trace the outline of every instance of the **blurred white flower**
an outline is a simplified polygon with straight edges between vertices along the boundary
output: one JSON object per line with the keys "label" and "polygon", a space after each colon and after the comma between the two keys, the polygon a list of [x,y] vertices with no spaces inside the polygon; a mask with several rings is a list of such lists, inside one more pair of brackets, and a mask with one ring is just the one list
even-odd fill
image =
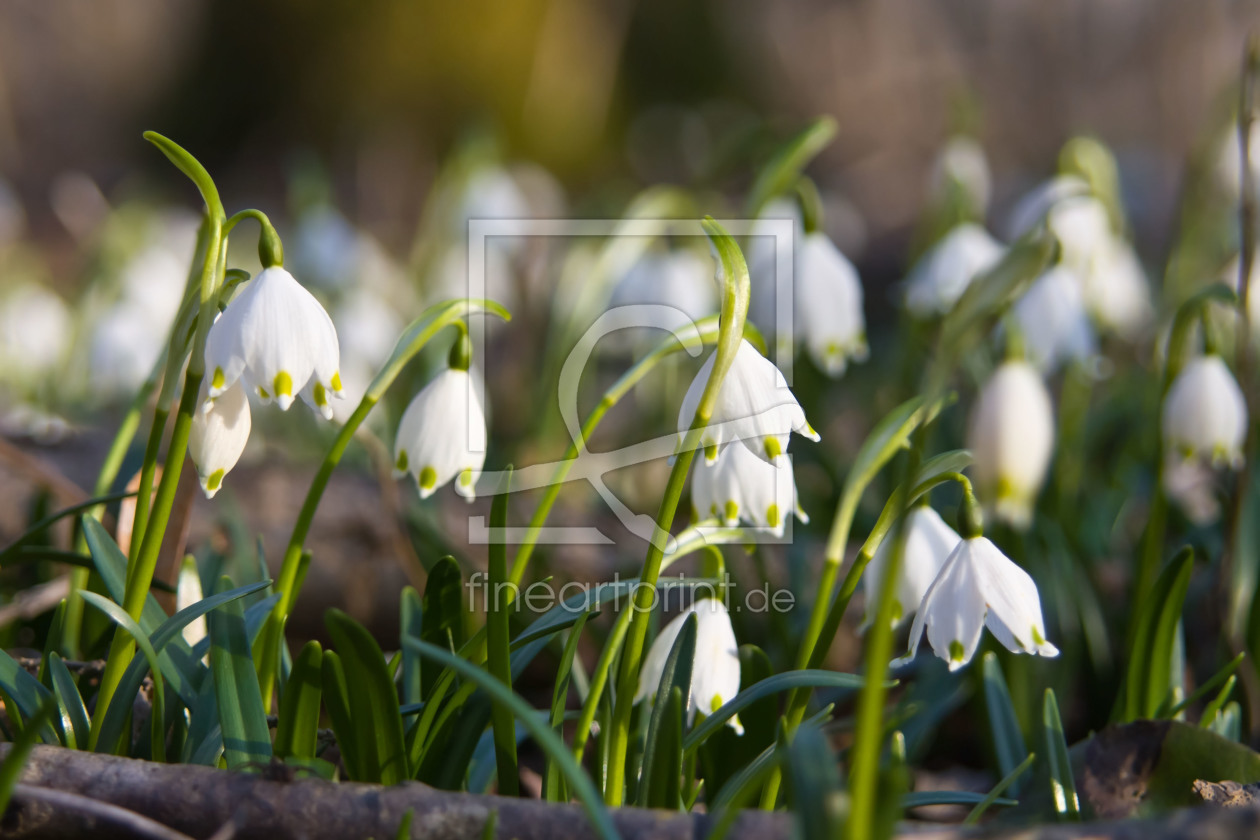
{"label": "blurred white flower", "polygon": [[844,374],[849,359],[864,361],[868,355],[863,308],[863,291],[856,269],[824,234],[816,231],[805,235],[798,251],[794,294],[796,301],[796,327],[815,364],[828,375],[834,378]]}
{"label": "blurred white flower", "polygon": [[1103,242],[1080,277],[1085,304],[1090,314],[1101,327],[1129,340],[1135,339],[1150,326],[1154,319],[1154,312],[1148,280],[1137,254],[1128,242],[1116,236],[1110,236]]}
{"label": "blurred white flower", "polygon": [[[518,308],[519,295],[517,291],[515,275],[507,249],[496,243],[496,238],[488,238],[483,253],[480,272],[474,276],[470,270],[467,245],[461,243],[447,248],[436,265],[431,280],[429,299],[437,300],[474,297],[483,297],[497,302],[513,312]],[[494,324],[494,319],[486,325]]]}
{"label": "blurred white flower", "polygon": [[406,324],[398,309],[378,293],[356,286],[345,294],[332,312],[332,319],[338,339],[342,365],[345,369],[357,364],[376,371],[388,359]]}
{"label": "blurred white flower", "polygon": [[[186,555],[182,562],[176,585],[176,612],[181,611],[203,600],[203,592],[195,558],[191,555]],[[183,627],[182,635],[188,646],[194,646],[207,636],[207,624],[204,614]]]}
{"label": "blurred white flower", "polygon": [[[906,530],[901,569],[895,587],[891,622],[894,628],[915,613],[921,601],[961,538],[930,506],[917,505],[908,512],[904,526]],[[865,593],[866,609],[863,628],[871,626],[874,622],[881,587],[894,543],[894,533],[890,532],[879,546],[864,570],[862,578]]]}
{"label": "blurred white flower", "polygon": [[670,307],[675,311],[671,313],[661,313],[661,318],[650,326],[658,329],[626,332],[646,332],[650,340],[660,340],[661,334],[658,330],[676,330],[717,312],[719,303],[712,262],[691,250],[676,249],[663,252],[651,252],[644,255],[627,270],[614,289],[611,298],[611,306],[653,304]]}
{"label": "blurred white flower", "polygon": [[[1220,143],[1216,161],[1216,179],[1223,192],[1233,201],[1237,201],[1242,193],[1241,175],[1242,167],[1240,138],[1236,127],[1231,123]],[[1260,123],[1253,123],[1249,139],[1249,158],[1254,178],[1260,179]]]}
{"label": "blurred white flower", "polygon": [[338,338],[331,319],[318,301],[281,266],[266,267],[236,295],[211,328],[205,352],[210,401],[216,398],[239,379],[266,403],[274,401],[285,411],[299,394],[327,419],[333,415],[328,397],[341,395]]}
{"label": "blurred white flower", "polygon": [[[238,380],[209,404],[208,408],[194,413],[187,450],[197,469],[201,486],[207,498],[212,498],[219,490],[226,475],[238,462],[250,435],[252,421],[248,398],[244,389]],[[200,398],[203,405],[208,401],[208,387],[203,381]]]}
{"label": "blurred white flower", "polygon": [[905,300],[907,309],[917,318],[925,319],[945,314],[951,309],[974,279],[988,271],[1000,261],[1006,249],[981,226],[973,223],[964,223],[953,228],[923,256],[912,270],[906,284]]}
{"label": "blurred white flower", "polygon": [[[772,462],[786,454],[789,435],[794,431],[816,442],[820,438],[806,420],[803,410],[792,394],[781,372],[745,339],[741,343],[716,397],[713,413],[701,437],[706,462],[714,463],[720,450],[728,441],[739,440],[759,457]],[[701,367],[682,401],[678,422],[680,439],[690,427],[713,368],[717,351],[713,352]]]}
{"label": "blurred white flower", "polygon": [[723,449],[713,465],[698,461],[693,468],[691,492],[698,519],[716,517],[727,527],[735,527],[741,521],[757,527],[769,528],[775,536],[783,536],[787,514],[795,514],[800,521],[808,523],[808,518],[799,506],[791,460],[784,457],[772,465],[743,446],[728,446]]}
{"label": "blurred white flower", "polygon": [[989,205],[992,188],[992,179],[986,156],[982,147],[974,138],[964,135],[954,135],[947,140],[934,162],[929,179],[929,195],[935,203],[945,202],[952,188],[961,188],[978,217],[983,218]]}
{"label": "blurred white flower", "polygon": [[1000,366],[983,386],[971,414],[968,431],[968,446],[975,458],[975,483],[982,498],[998,517],[1017,527],[1026,527],[1030,521],[1033,506],[1049,466],[1054,444],[1054,416],[1050,397],[1037,371],[1025,361],[1008,361]]}
{"label": "blurred white flower", "polygon": [[1196,458],[1187,459],[1169,450],[1164,456],[1162,479],[1163,487],[1169,498],[1175,502],[1189,520],[1200,527],[1218,521],[1221,514],[1221,506],[1218,496],[1217,475],[1210,465]]}
{"label": "blurred white flower", "polygon": [[1048,213],[1056,206],[1065,200],[1088,196],[1090,192],[1089,184],[1079,177],[1068,175],[1060,175],[1043,182],[1023,196],[1009,215],[1006,228],[1007,240],[1013,241],[1046,219]]}
{"label": "blurred white flower", "polygon": [[[657,692],[667,659],[688,617],[694,614],[697,620],[695,654],[692,669],[691,691],[687,703],[688,726],[694,719],[697,711],[707,716],[735,697],[740,687],[740,667],[738,647],[726,606],[717,598],[705,598],[695,602],[661,629],[649,649],[640,670],[639,683],[634,700],[635,704]],[[743,735],[743,728],[736,715],[727,722],[739,734]]]}
{"label": "blurred white flower", "polygon": [[474,381],[467,370],[448,368],[439,374],[414,397],[401,418],[395,442],[395,477],[409,473],[417,480],[420,498],[429,498],[438,488],[455,479],[455,491],[471,502],[475,496],[475,484],[481,474],[485,459],[487,435],[485,415],[478,398]]}
{"label": "blurred white flower", "polygon": [[21,383],[30,383],[58,373],[71,333],[71,316],[67,306],[57,294],[39,285],[23,284],[0,298],[0,374],[4,379]]}
{"label": "blurred white flower", "polygon": [[1050,269],[1038,277],[1012,308],[1011,315],[1022,336],[1028,358],[1043,372],[1052,373],[1067,361],[1085,361],[1097,353],[1097,342],[1082,295],[1079,280],[1073,271],[1061,265]]}
{"label": "blurred white flower", "polygon": [[1162,431],[1166,450],[1187,459],[1196,458],[1210,462],[1213,466],[1226,465],[1237,469],[1243,463],[1248,414],[1244,394],[1220,355],[1210,354],[1188,361],[1173,382],[1165,398],[1162,410]]}
{"label": "blurred white flower", "polygon": [[142,308],[127,304],[116,304],[94,320],[89,349],[89,387],[97,395],[107,397],[134,393],[147,378],[160,355],[166,342],[166,337],[152,322]]}
{"label": "blurred white flower", "polygon": [[286,257],[301,275],[314,285],[324,289],[349,287],[355,283],[357,276],[356,271],[360,255],[360,234],[338,209],[328,204],[318,204],[303,212],[298,219],[294,236],[286,251]]}
{"label": "blurred white flower", "polygon": [[911,629],[909,652],[895,663],[903,664],[915,658],[924,626],[934,653],[948,663],[951,672],[968,664],[974,654],[985,625],[1009,651],[1054,657],[1059,650],[1047,641],[1038,591],[1035,583],[1027,573],[1008,558],[986,537],[974,537],[958,543],[924,596]]}
{"label": "blurred white flower", "polygon": [[179,310],[184,294],[191,255],[179,255],[165,246],[152,246],[140,252],[125,265],[121,273],[122,295],[119,305],[135,307],[143,311],[144,316],[158,333],[168,332]]}

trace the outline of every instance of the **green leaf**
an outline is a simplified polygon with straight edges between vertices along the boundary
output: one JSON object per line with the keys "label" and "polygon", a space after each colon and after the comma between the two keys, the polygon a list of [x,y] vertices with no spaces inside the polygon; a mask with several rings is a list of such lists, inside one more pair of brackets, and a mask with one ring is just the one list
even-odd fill
{"label": "green leaf", "polygon": [[1121,721],[1125,722],[1137,719],[1154,717],[1169,695],[1172,673],[1172,660],[1177,631],[1194,561],[1194,549],[1185,546],[1164,568],[1147,598],[1138,608],[1138,617],[1124,685]]}
{"label": "green leaf", "polygon": [[1157,717],[1174,717],[1187,708],[1200,701],[1229,681],[1246,656],[1246,652],[1240,653],[1215,674],[1184,699],[1169,708],[1167,702],[1161,708]]}
{"label": "green leaf", "polygon": [[[502,592],[512,592],[503,588],[508,582],[506,540],[493,541],[489,547],[488,577],[490,586],[486,598],[487,670],[510,689],[512,685],[511,659],[509,647],[509,621],[512,605],[508,598],[500,597]],[[517,766],[515,727],[510,709],[502,704],[492,704],[491,716],[499,792],[505,796],[517,796],[519,792],[519,770]],[[491,509],[490,526],[493,532],[504,533],[507,526],[507,508],[512,469],[509,464],[502,491],[494,496]]]}
{"label": "green leaf", "polygon": [[37,741],[37,732],[48,730],[50,721],[56,716],[56,703],[48,697],[27,720],[27,724],[12,745],[4,761],[0,763],[0,816],[5,814],[15,788],[18,783],[27,760]]}
{"label": "green leaf", "polygon": [[[242,606],[238,600],[232,600],[207,615],[210,650],[210,668],[215,688],[225,757],[229,769],[240,769],[246,766],[268,764],[272,756],[270,734],[257,675],[253,662]],[[222,577],[219,588],[231,588],[230,580]]]}
{"label": "green leaf", "polygon": [[757,218],[768,202],[793,188],[808,163],[831,142],[837,132],[837,124],[832,117],[822,116],[782,146],[761,170],[749,193],[747,208],[749,217]]}
{"label": "green leaf", "polygon": [[572,596],[548,610],[517,635],[511,642],[514,650],[529,642],[552,635],[577,623],[579,618],[588,616],[599,609],[610,600],[616,601],[629,594],[639,582],[636,578],[609,583],[601,583]]}
{"label": "green leaf", "polygon": [[1214,699],[1205,706],[1201,717],[1200,726],[1206,728],[1210,728],[1225,705],[1237,682],[1237,675],[1231,675]]}
{"label": "green leaf", "polygon": [[[101,723],[97,746],[116,744],[121,739],[131,717],[132,704],[150,667],[148,657],[141,651],[135,655],[125,671],[114,694],[115,699],[124,698],[118,703],[111,703]],[[173,644],[184,643],[181,633],[184,627],[218,607],[263,589],[267,585],[264,581],[213,595],[187,607],[161,623],[148,638],[161,663],[166,650]],[[203,705],[203,694],[199,688],[191,701],[184,704],[196,714]],[[192,660],[200,667],[200,656]],[[160,672],[167,673],[171,665]],[[99,708],[95,714],[103,714]]]}
{"label": "green leaf", "polygon": [[[423,611],[421,597],[414,587],[406,586],[401,593],[400,616],[400,630],[403,637],[410,635],[419,637],[421,633]],[[421,680],[421,660],[415,652],[401,647],[401,637],[400,646],[403,654],[402,671],[402,701],[407,704],[418,704],[422,701]]]}
{"label": "green leaf", "polygon": [[[742,690],[733,698],[706,718],[687,735],[684,741],[684,752],[689,754],[698,748],[700,744],[733,717],[762,698],[778,692],[802,688],[829,688],[858,689],[865,683],[863,677],[829,671],[807,669],[781,673]],[[894,680],[886,683],[890,687],[897,685]]]}
{"label": "green leaf", "polygon": [[1047,689],[1044,696],[1043,713],[1044,734],[1049,767],[1051,791],[1056,811],[1061,819],[1080,820],[1080,806],[1069,754],[1056,699],[1052,689]]}
{"label": "green leaf", "polygon": [[[563,736],[563,729],[573,663],[577,655],[578,644],[590,613],[583,612],[569,633],[558,666],[553,691],[550,725],[559,738]],[[545,762],[543,800],[550,802],[569,802],[569,794],[559,767],[549,758]]]}
{"label": "green leaf", "polygon": [[414,638],[406,638],[404,644],[413,648],[422,655],[450,668],[461,676],[474,682],[494,700],[507,705],[526,728],[543,752],[561,768],[571,789],[580,802],[598,834],[604,838],[617,838],[618,834],[605,806],[590,779],[574,760],[564,743],[528,703],[484,670],[441,648]]}
{"label": "green leaf", "polygon": [[[53,693],[23,668],[10,656],[0,649],[0,688],[13,701],[21,715],[26,730],[32,728],[32,723],[43,708],[50,703],[55,710],[56,702]],[[36,726],[41,742],[48,744],[62,744],[63,740],[56,729],[57,720],[55,715],[49,720],[40,720]]]}
{"label": "green leaf", "polygon": [[1030,752],[1022,762],[1003,777],[982,800],[977,803],[964,820],[964,824],[969,825],[976,824],[988,808],[996,804],[1002,804],[1017,805],[1017,801],[1006,799],[1001,799],[1001,794],[1013,785],[1022,773],[1031,767],[1035,759],[1035,754]]}
{"label": "green leaf", "polygon": [[[444,557],[435,564],[429,573],[423,597],[421,640],[448,649],[459,650],[465,642],[464,625],[464,583],[458,563],[451,557]],[[421,681],[425,700],[429,698],[437,681],[439,671],[421,662]]]}
{"label": "green leaf", "polygon": [[135,496],[136,492],[118,493],[95,497],[57,511],[44,517],[31,526],[0,552],[0,567],[15,561],[18,552],[28,541],[37,536],[64,517],[82,512],[98,505],[105,505]]}
{"label": "green leaf", "polygon": [[799,834],[802,840],[831,840],[844,835],[847,800],[842,788],[836,757],[820,728],[802,725],[797,731],[786,751],[786,772]]}
{"label": "green leaf", "polygon": [[[904,795],[901,800],[902,808],[907,809],[930,806],[949,805],[977,805],[985,801],[987,795],[969,791],[915,791]],[[1018,804],[1016,800],[996,798],[991,804],[1011,806]]]}
{"label": "green leaf", "polygon": [[956,474],[970,466],[974,459],[969,450],[951,450],[930,458],[919,467],[909,484],[912,488],[910,499],[903,504],[903,489],[898,487],[888,499],[877,521],[860,550],[862,558],[871,558],[890,530],[896,518],[901,512],[935,487],[954,478]]}
{"label": "green leaf", "polygon": [[61,728],[65,736],[65,746],[74,749],[86,747],[90,733],[90,724],[85,706],[78,688],[73,677],[57,652],[49,652],[48,657],[48,667],[62,722]]}
{"label": "green leaf", "polygon": [[[1028,753],[1001,666],[995,653],[989,652],[984,654],[982,667],[985,702],[999,771],[1002,776],[1008,776],[1027,759]],[[1018,793],[1018,785],[1012,787],[1012,793]]]}
{"label": "green leaf", "polygon": [[[122,607],[96,593],[84,590],[79,594],[86,602],[106,613],[109,618],[132,637],[147,662],[153,678],[151,721],[153,760],[164,761],[164,751],[165,733],[163,708],[164,704],[165,686],[161,674],[159,656],[148,638],[138,625]],[[115,692],[110,704],[111,708],[118,704],[124,704],[129,711],[132,707],[135,695],[124,697]],[[111,752],[118,746],[117,742],[98,739],[97,752]]]}
{"label": "green leaf", "polygon": [[[665,798],[672,793],[677,797],[677,783],[681,770],[681,744],[674,741],[675,736],[681,742],[681,718],[686,706],[676,708],[666,701],[676,691],[689,700],[691,692],[692,673],[696,650],[698,618],[694,613],[687,617],[667,657],[654,697],[648,725],[642,773],[638,788],[638,805],[675,809],[681,804],[677,799],[669,800]],[[676,733],[674,728],[675,722],[668,717],[676,712],[679,716]]]}
{"label": "green leaf", "polygon": [[145,131],[143,137],[153,144],[187,177],[193,182],[200,192],[212,218],[221,222],[225,214],[218,192],[213,180],[203,166],[186,150],[168,138],[154,131]]}
{"label": "green leaf", "polygon": [[326,613],[325,624],[340,656],[346,679],[347,697],[361,776],[356,781],[376,782],[387,785],[399,783],[409,778],[401,715],[396,691],[381,649],[369,632],[343,612],[333,609]]}
{"label": "green leaf", "polygon": [[295,661],[281,698],[275,739],[273,749],[276,756],[282,759],[314,759],[316,747],[322,688],[322,648],[317,641],[312,640],[304,646]]}
{"label": "green leaf", "polygon": [[349,777],[356,780],[364,778],[360,760],[361,748],[351,714],[346,676],[339,656],[335,651],[329,650],[323,653],[322,660],[323,700]]}

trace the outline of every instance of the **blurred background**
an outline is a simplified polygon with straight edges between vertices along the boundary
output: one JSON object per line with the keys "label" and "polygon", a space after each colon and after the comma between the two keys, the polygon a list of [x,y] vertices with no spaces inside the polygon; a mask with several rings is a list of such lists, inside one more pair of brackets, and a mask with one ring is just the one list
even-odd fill
{"label": "blurred background", "polygon": [[[18,534],[35,511],[69,505],[91,487],[124,405],[152,367],[178,300],[200,204],[187,182],[140,134],[157,129],[190,150],[214,175],[229,212],[252,205],[267,212],[283,235],[294,272],[325,302],[338,326],[349,391],[363,387],[406,322],[463,274],[458,245],[465,219],[486,216],[618,218],[645,187],[667,183],[689,189],[699,212],[738,214],[754,174],[783,140],[821,114],[838,121],[838,137],[809,168],[826,204],[825,228],[862,275],[874,359],[896,317],[893,296],[923,245],[924,214],[947,171],[969,177],[981,214],[999,234],[1017,197],[1055,172],[1060,148],[1073,135],[1091,133],[1114,150],[1131,233],[1157,288],[1193,173],[1237,179],[1237,148],[1230,135],[1244,38],[1260,21],[1260,3],[1240,0],[896,0],[793,3],[539,0],[440,2],[358,2],[101,0],[79,3],[25,0],[0,6],[0,544]],[[424,507],[388,476],[388,449],[400,409],[430,373],[420,362],[376,418],[376,439],[331,486],[311,541],[324,558],[303,597],[341,604],[360,617],[390,622],[400,582],[423,579],[416,564],[451,549],[467,510],[448,493]],[[255,417],[256,439],[213,507],[206,504],[189,475],[179,544],[250,553],[260,532],[269,558],[278,556],[329,430],[301,408]],[[514,283],[492,290],[519,316],[498,334],[486,363],[492,430],[491,467],[558,457],[567,443],[531,378],[550,362],[538,339],[567,276],[582,278],[582,262],[527,246],[510,253]],[[880,370],[867,365],[826,393],[810,367],[796,384],[826,447],[797,466],[802,498],[824,533],[839,471],[885,400],[867,401]],[[650,510],[665,473],[651,466],[618,484],[631,504]],[[637,414],[668,430],[677,401],[663,391]],[[593,549],[564,559],[574,574],[603,575],[608,559]],[[584,521],[598,505],[580,491],[554,515],[560,523]],[[233,265],[256,269],[251,232],[234,239]],[[638,433],[634,412],[608,422],[610,442]],[[1221,247],[1195,282],[1212,279],[1230,255]],[[119,477],[124,484],[138,465],[144,430]]]}

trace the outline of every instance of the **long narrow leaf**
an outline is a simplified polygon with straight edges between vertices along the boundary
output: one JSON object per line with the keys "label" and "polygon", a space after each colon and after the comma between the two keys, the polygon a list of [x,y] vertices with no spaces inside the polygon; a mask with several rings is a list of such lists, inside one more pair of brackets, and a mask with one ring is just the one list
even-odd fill
{"label": "long narrow leaf", "polygon": [[[30,728],[36,717],[43,708],[50,703],[55,707],[56,702],[51,692],[4,651],[0,649],[0,688],[15,704],[24,722],[24,728]],[[56,717],[51,720],[40,720],[37,727],[42,742],[48,744],[61,744],[63,740],[55,728]]]}
{"label": "long narrow leaf", "polygon": [[[153,759],[164,760],[164,707],[165,686],[161,673],[159,657],[154,647],[139,626],[122,607],[96,593],[83,591],[79,594],[85,601],[103,612],[122,629],[130,635],[145,658],[153,677],[151,722]],[[120,705],[130,709],[135,696],[125,697],[115,692],[109,706]],[[118,746],[117,742],[109,741],[99,738],[97,744],[97,752],[111,752]]]}
{"label": "long narrow leaf", "polygon": [[[686,618],[667,657],[656,691],[648,726],[642,773],[639,785],[639,803],[651,807],[677,808],[678,803],[665,798],[676,787],[681,761],[681,744],[672,744],[674,722],[670,716],[676,713],[681,717],[686,707],[676,708],[668,701],[676,690],[681,697],[690,700],[693,665],[695,660],[698,620],[694,613]],[[662,736],[667,738],[663,756],[658,756]],[[657,778],[658,774],[675,777],[673,783]],[[674,746],[679,747],[675,763]],[[681,741],[681,725],[677,733]]]}
{"label": "long narrow leaf", "polygon": [[347,698],[355,736],[361,780],[394,785],[409,778],[402,722],[396,690],[379,645],[367,630],[344,613],[336,609],[328,611],[324,622],[340,655],[346,678]]}
{"label": "long narrow leaf", "polygon": [[77,685],[60,656],[55,652],[51,652],[48,657],[48,666],[52,684],[61,716],[66,746],[73,748],[81,748],[87,745],[90,733],[90,725],[85,705]]}
{"label": "long narrow leaf", "polygon": [[[996,654],[989,652],[984,655],[982,668],[986,708],[1000,775],[1005,777],[1026,760],[1028,753],[1005,678]],[[1018,793],[1019,787],[1017,782],[1012,787],[1012,793]]]}
{"label": "long narrow leaf", "polygon": [[[253,662],[241,604],[238,600],[232,600],[208,614],[211,672],[214,682],[225,756],[229,770],[268,763],[272,755],[270,736],[260,688]],[[232,583],[226,578],[222,578],[219,586],[230,588]]]}
{"label": "long narrow leaf", "polygon": [[275,739],[273,747],[276,756],[282,759],[295,758],[314,759],[315,755],[322,689],[322,649],[317,641],[312,640],[305,645],[295,661],[281,699]]}
{"label": "long narrow leaf", "polygon": [[[508,580],[506,539],[491,542],[489,549],[488,573],[490,586],[486,602],[487,670],[510,689],[512,685],[511,658],[509,647],[509,619],[511,604],[504,596]],[[491,707],[491,717],[499,791],[501,795],[516,796],[520,793],[515,736],[515,727],[510,708],[495,702]],[[504,490],[494,497],[491,510],[490,524],[493,532],[504,533],[507,525],[507,507],[512,468],[508,466]]]}
{"label": "long narrow leaf", "polygon": [[1061,819],[1080,820],[1080,808],[1069,753],[1055,696],[1052,689],[1046,689],[1043,707],[1044,730],[1050,774],[1051,791],[1056,811]]}
{"label": "long narrow leaf", "polygon": [[360,765],[360,746],[351,715],[346,677],[340,658],[334,650],[324,651],[321,664],[323,687],[322,695],[344,764],[350,777],[355,780],[365,777]]}

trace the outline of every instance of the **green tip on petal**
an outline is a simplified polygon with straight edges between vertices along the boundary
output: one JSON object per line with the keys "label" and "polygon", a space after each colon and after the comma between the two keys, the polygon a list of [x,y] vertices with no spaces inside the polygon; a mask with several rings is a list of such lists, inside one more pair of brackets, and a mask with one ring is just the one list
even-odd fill
{"label": "green tip on petal", "polygon": [[263,386],[258,386],[258,392],[261,398],[266,399],[270,399],[270,395]]}
{"label": "green tip on petal", "polygon": [[471,486],[473,480],[473,476],[471,468],[465,468],[460,474],[458,480],[459,485],[463,487],[467,487]]}
{"label": "green tip on petal", "polygon": [[216,492],[221,486],[225,473],[224,469],[218,469],[212,473],[204,480],[203,487],[207,493],[211,493]]}
{"label": "green tip on petal", "polygon": [[710,701],[711,712],[715,712],[719,710],[723,704],[720,694],[715,694]]}
{"label": "green tip on petal", "polygon": [[276,374],[273,385],[276,396],[292,396],[292,377],[286,372],[282,371]]}
{"label": "green tip on petal", "polygon": [[342,382],[339,373],[335,371],[330,380],[330,384],[332,391],[339,392],[343,390]]}
{"label": "green tip on petal", "polygon": [[717,459],[718,451],[716,444],[708,443],[704,447],[704,455],[707,462],[711,463]]}
{"label": "green tip on petal", "polygon": [[766,515],[766,521],[770,528],[777,528],[781,521],[779,509],[777,504],[772,504],[767,508]]}
{"label": "green tip on petal", "polygon": [[772,460],[778,457],[782,454],[782,448],[777,438],[771,437],[767,437],[764,441],[764,449],[768,458]]}
{"label": "green tip on petal", "polygon": [[395,469],[400,473],[404,473],[407,471],[409,462],[406,450],[400,450],[397,456],[395,464]]}
{"label": "green tip on petal", "polygon": [[212,377],[211,387],[217,390],[225,387],[225,376],[221,367],[216,367]]}
{"label": "green tip on petal", "polygon": [[1035,625],[1031,627],[1033,640],[1036,645],[1046,645],[1046,640],[1038,628]]}
{"label": "green tip on petal", "polygon": [[436,486],[437,480],[437,474],[433,467],[427,466],[421,471],[418,482],[421,489],[426,490],[432,490]]}
{"label": "green tip on petal", "polygon": [[328,403],[328,399],[326,390],[323,385],[317,382],[313,388],[313,398],[316,405],[320,407],[326,406]]}
{"label": "green tip on petal", "polygon": [[962,643],[958,640],[953,640],[949,646],[949,653],[951,662],[956,662],[960,663],[964,661],[965,657],[965,649]]}
{"label": "green tip on petal", "polygon": [[726,521],[735,521],[738,517],[738,504],[732,500],[727,500],[724,506],[724,516]]}

